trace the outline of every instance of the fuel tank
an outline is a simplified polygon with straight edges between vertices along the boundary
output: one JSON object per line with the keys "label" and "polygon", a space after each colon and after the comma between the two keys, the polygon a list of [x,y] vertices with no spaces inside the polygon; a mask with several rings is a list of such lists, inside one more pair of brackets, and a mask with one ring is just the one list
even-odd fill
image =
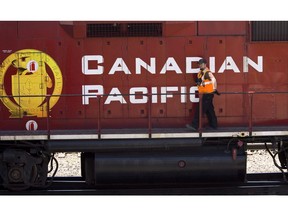
{"label": "fuel tank", "polygon": [[156,151],[130,152],[86,153],[82,154],[82,171],[87,183],[91,185],[116,185],[136,185],[140,186],[149,185],[171,185],[211,183],[230,182],[241,182],[245,181],[246,169],[246,153],[239,151],[236,154],[219,147],[197,147],[179,151]]}

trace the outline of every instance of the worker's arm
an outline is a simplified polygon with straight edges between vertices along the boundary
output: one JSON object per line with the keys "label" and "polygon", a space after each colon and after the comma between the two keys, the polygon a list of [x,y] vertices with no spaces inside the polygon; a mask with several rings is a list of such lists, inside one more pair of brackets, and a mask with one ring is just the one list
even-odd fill
{"label": "worker's arm", "polygon": [[212,82],[213,88],[215,92],[217,89],[217,83],[216,79],[212,73],[213,72],[209,72],[208,74],[210,79]]}

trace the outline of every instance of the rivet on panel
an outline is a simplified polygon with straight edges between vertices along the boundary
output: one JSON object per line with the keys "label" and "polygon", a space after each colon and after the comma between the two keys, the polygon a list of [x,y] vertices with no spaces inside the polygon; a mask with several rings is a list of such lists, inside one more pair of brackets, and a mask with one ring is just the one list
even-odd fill
{"label": "rivet on panel", "polygon": [[162,45],[163,43],[162,39],[161,41],[160,39],[159,44]]}
{"label": "rivet on panel", "polygon": [[110,45],[110,41],[105,42],[108,44],[106,45]]}
{"label": "rivet on panel", "polygon": [[144,43],[143,39],[142,41],[141,39],[140,44],[143,45]]}
{"label": "rivet on panel", "polygon": [[219,40],[219,44],[222,44],[224,42],[221,40]]}

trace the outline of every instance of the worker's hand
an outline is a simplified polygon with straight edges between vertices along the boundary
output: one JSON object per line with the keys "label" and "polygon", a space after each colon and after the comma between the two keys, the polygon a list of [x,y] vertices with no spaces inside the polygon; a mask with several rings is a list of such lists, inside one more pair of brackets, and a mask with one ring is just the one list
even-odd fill
{"label": "worker's hand", "polygon": [[196,78],[195,81],[198,87],[199,86],[200,86],[202,82],[202,79],[198,78]]}
{"label": "worker's hand", "polygon": [[222,95],[216,90],[215,89],[213,93],[219,96],[220,95]]}

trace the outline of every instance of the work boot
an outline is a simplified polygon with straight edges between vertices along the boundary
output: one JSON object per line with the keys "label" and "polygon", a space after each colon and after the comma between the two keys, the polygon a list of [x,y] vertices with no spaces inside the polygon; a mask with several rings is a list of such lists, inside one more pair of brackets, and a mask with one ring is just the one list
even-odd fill
{"label": "work boot", "polygon": [[187,128],[193,131],[197,131],[197,128],[196,128],[189,124],[186,124],[186,128]]}

